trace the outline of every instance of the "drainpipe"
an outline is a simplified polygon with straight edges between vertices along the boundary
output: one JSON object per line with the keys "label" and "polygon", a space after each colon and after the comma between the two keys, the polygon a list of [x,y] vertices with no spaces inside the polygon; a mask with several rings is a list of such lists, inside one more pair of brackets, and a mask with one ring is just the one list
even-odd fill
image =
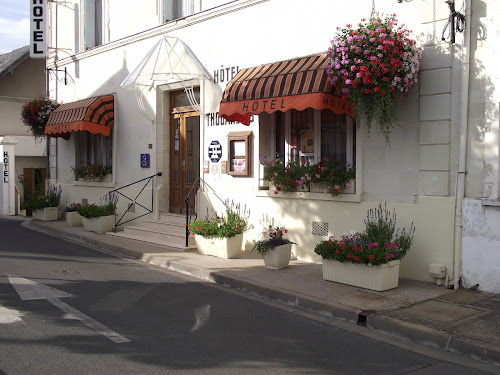
{"label": "drainpipe", "polygon": [[465,16],[466,20],[466,27],[464,33],[464,39],[465,45],[463,61],[463,71],[460,92],[461,99],[460,116],[460,126],[459,151],[455,197],[455,215],[454,238],[454,264],[453,281],[455,290],[459,288],[461,259],[462,251],[462,239],[463,223],[462,225],[463,214],[462,210],[463,206],[463,199],[465,195],[465,184],[467,153],[468,117],[469,95],[470,59],[471,55],[470,51],[471,41],[470,43],[471,31],[471,0],[466,0]]}

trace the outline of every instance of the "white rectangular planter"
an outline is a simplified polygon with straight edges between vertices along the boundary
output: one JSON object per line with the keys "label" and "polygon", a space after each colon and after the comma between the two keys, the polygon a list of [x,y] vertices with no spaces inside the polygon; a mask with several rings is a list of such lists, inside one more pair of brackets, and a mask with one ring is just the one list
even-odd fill
{"label": "white rectangular planter", "polygon": [[46,207],[42,209],[37,209],[33,211],[32,216],[35,219],[43,221],[54,221],[58,220],[58,207]]}
{"label": "white rectangular planter", "polygon": [[322,270],[323,268],[323,279],[336,282],[364,288],[379,291],[384,291],[398,287],[399,277],[399,270],[400,260],[394,260],[384,264],[375,266],[360,264],[356,264],[349,262],[339,262],[335,260],[327,259],[323,259]]}
{"label": "white rectangular planter", "polygon": [[266,268],[273,269],[279,269],[286,268],[289,263],[291,255],[291,249],[292,243],[287,243],[289,244],[285,244],[277,246],[272,249],[268,248],[265,254],[263,254],[263,258]]}
{"label": "white rectangular planter", "polygon": [[82,220],[85,229],[92,232],[101,233],[112,232],[115,222],[115,215],[110,215],[108,216],[104,216],[91,218],[87,218],[83,217]]}
{"label": "white rectangular planter", "polygon": [[204,237],[200,235],[195,235],[195,240],[198,251],[201,254],[214,256],[222,258],[236,258],[240,256],[243,238],[243,234],[239,234],[229,238],[224,238]]}
{"label": "white rectangular planter", "polygon": [[66,212],[65,214],[67,226],[81,226],[82,224],[82,217],[78,212],[74,211],[75,212]]}

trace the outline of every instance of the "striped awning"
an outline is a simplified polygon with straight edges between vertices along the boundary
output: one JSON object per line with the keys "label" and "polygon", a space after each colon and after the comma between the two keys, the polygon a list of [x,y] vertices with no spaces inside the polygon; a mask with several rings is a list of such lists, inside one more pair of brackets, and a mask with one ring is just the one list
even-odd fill
{"label": "striped awning", "polygon": [[114,124],[114,95],[107,95],[80,100],[74,102],[62,104],[50,114],[49,119],[46,125],[44,134],[54,137],[61,137],[69,140],[70,132],[83,131],[88,131],[94,134],[102,134],[106,136],[110,135],[111,128]]}
{"label": "striped awning", "polygon": [[264,112],[271,113],[277,111],[285,112],[292,109],[301,111],[310,108],[319,110],[328,109],[338,114],[345,113],[354,118],[355,114],[353,103],[340,95],[340,87],[333,87],[327,80],[328,76],[325,70],[327,54],[312,56],[279,62],[241,70],[227,85],[220,106],[219,115],[229,121],[238,121],[249,126],[251,115]]}

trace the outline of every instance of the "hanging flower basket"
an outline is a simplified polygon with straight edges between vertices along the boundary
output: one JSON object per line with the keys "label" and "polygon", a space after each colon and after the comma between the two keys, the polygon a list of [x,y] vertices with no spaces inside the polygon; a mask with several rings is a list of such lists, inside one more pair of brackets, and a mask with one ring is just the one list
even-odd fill
{"label": "hanging flower basket", "polygon": [[45,126],[48,121],[50,115],[59,105],[58,103],[50,99],[46,98],[37,98],[25,103],[22,108],[21,115],[21,119],[25,125],[29,127],[34,137],[43,137],[44,135]]}
{"label": "hanging flower basket", "polygon": [[387,143],[392,128],[398,121],[398,103],[402,96],[410,90],[412,84],[416,82],[420,65],[421,49],[417,48],[415,40],[410,38],[411,32],[403,25],[399,26],[395,14],[382,19],[378,17],[372,17],[368,20],[364,19],[355,27],[349,24],[344,28],[337,28],[337,33],[331,42],[331,47],[328,51],[328,59],[326,69],[330,81],[333,85],[342,84],[341,93],[354,102],[357,115],[365,120],[369,132],[372,120],[377,121],[377,131],[384,135]]}

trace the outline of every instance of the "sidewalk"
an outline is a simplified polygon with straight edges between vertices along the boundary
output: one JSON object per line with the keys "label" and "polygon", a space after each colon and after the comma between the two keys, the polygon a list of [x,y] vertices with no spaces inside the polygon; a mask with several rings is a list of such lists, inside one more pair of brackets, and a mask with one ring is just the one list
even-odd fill
{"label": "sidewalk", "polygon": [[29,228],[104,250],[115,252],[202,279],[237,288],[256,295],[283,302],[327,316],[360,325],[417,343],[451,352],[498,366],[500,371],[500,295],[459,289],[455,291],[429,283],[400,279],[399,288],[384,292],[376,292],[323,280],[321,265],[296,260],[292,260],[289,267],[278,271],[265,269],[260,254],[243,251],[239,259],[223,259],[199,254],[195,252],[180,252],[171,248],[85,231],[82,227],[68,227],[64,221],[46,222],[25,218],[23,225]]}

